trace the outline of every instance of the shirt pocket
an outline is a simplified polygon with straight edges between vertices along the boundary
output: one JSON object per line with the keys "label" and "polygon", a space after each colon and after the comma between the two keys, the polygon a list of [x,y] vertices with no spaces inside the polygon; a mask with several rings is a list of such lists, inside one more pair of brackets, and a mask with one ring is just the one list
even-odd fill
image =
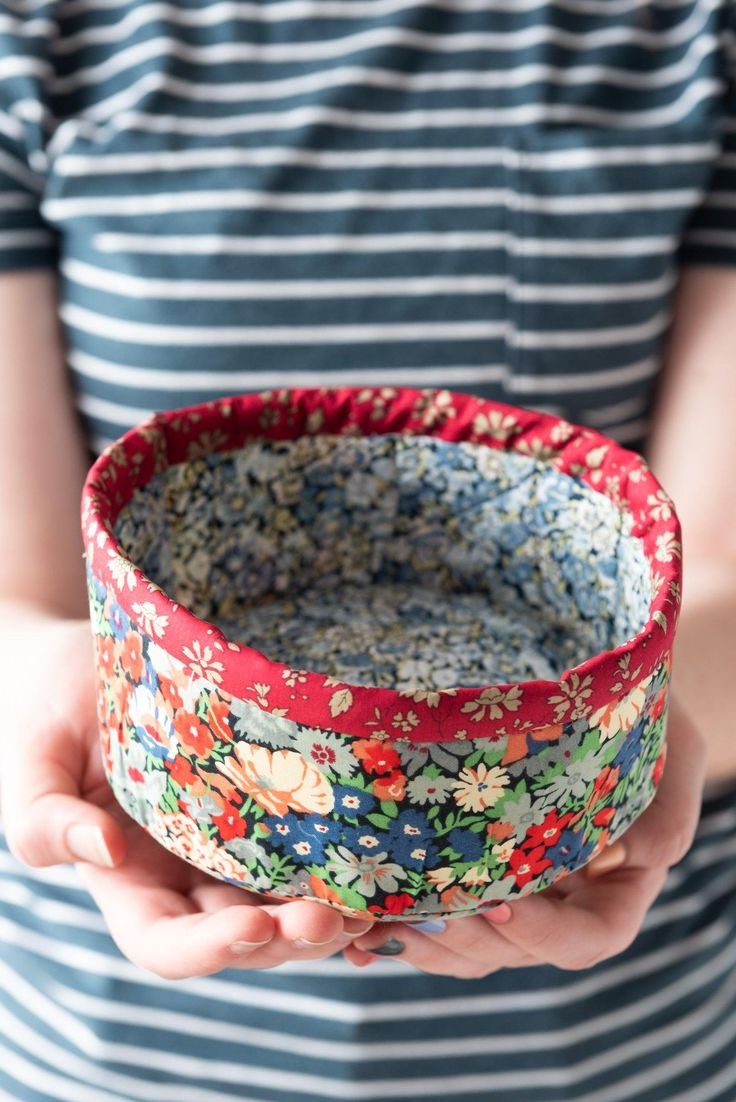
{"label": "shirt pocket", "polygon": [[607,431],[607,424],[645,415],[650,405],[671,314],[672,295],[677,275],[677,253],[691,215],[702,204],[719,148],[712,131],[705,125],[649,130],[568,127],[520,132],[511,155],[511,225],[509,253],[511,313],[510,338],[515,390],[521,404],[553,405],[571,419]]}

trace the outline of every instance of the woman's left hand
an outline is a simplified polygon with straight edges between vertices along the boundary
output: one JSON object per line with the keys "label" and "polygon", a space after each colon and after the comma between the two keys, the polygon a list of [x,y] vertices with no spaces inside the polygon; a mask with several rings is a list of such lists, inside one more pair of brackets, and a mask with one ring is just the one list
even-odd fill
{"label": "woman's left hand", "polygon": [[461,978],[479,978],[501,969],[547,964],[569,970],[585,969],[622,952],[631,944],[641,927],[646,914],[662,888],[669,868],[682,859],[692,845],[699,817],[706,766],[706,741],[676,701],[671,699],[667,729],[667,754],[665,766],[654,800],[624,836],[589,865],[574,872],[543,891],[497,906],[478,915],[449,919],[443,932],[421,932],[408,923],[379,924],[343,950],[344,957],[360,967],[377,958],[369,952],[392,939],[404,948],[384,955],[396,956],[424,972]]}

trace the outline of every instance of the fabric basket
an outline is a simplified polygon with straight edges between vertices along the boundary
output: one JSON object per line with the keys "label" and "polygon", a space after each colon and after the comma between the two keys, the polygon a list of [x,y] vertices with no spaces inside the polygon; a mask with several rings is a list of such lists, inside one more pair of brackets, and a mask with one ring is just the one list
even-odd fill
{"label": "fabric basket", "polygon": [[626,830],[653,799],[664,763],[667,694],[681,588],[681,535],[673,504],[640,457],[600,434],[553,417],[444,390],[317,388],[268,391],[158,414],[106,449],[89,471],[83,494],[83,531],[99,685],[98,711],[105,770],[116,797],[126,812],[171,852],[220,879],[277,900],[307,897],[355,916],[391,921],[470,914],[491,903],[540,890],[588,862]]}

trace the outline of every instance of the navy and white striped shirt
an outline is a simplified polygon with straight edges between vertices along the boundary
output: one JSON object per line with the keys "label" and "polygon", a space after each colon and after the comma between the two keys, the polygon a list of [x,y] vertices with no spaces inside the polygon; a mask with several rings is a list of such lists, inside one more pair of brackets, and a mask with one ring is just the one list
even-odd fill
{"label": "navy and white striped shirt", "polygon": [[[724,0],[4,0],[0,4],[0,269],[57,267],[68,368],[85,437],[93,454],[152,411],[274,385],[356,384],[448,387],[556,413],[645,451],[677,274],[683,263],[736,263],[736,5]],[[469,1102],[735,1102],[736,1088],[736,782],[708,796],[695,847],[675,870],[631,949],[583,974],[541,967],[464,981],[415,973],[394,959],[357,971],[342,958],[169,983],[139,969],[121,955],[71,866],[31,871],[0,847],[0,1102],[233,1102],[452,1098]]]}

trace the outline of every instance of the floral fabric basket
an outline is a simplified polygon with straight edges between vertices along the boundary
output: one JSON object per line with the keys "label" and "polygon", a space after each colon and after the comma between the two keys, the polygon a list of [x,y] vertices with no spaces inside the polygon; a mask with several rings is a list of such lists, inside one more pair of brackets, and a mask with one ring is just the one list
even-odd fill
{"label": "floral fabric basket", "polygon": [[469,914],[490,903],[540,890],[588,862],[627,829],[652,800],[663,768],[667,694],[681,583],[681,533],[672,503],[640,457],[593,431],[545,415],[442,390],[323,388],[269,391],[159,414],[106,449],[89,472],[83,495],[83,527],[99,686],[98,711],[105,770],[122,808],[170,851],[218,878],[274,899],[311,898],[349,914],[389,921]]}

